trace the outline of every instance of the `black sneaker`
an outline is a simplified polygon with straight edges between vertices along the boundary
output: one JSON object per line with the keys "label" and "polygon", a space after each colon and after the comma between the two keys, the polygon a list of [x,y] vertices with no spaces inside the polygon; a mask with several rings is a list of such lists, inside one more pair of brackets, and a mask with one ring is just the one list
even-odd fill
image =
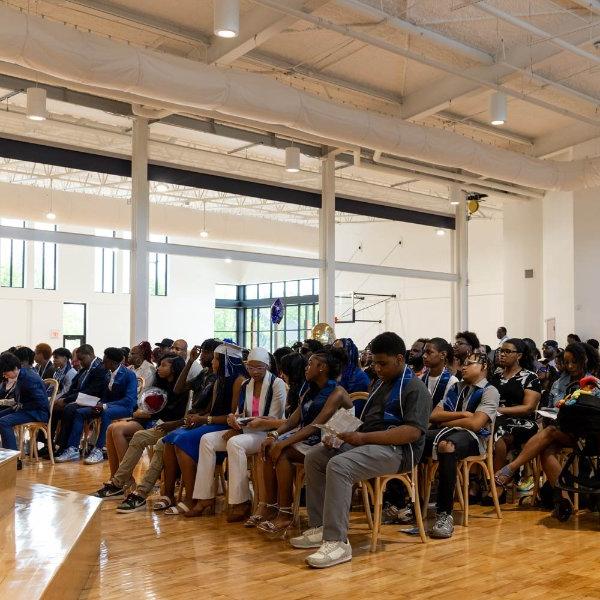
{"label": "black sneaker", "polygon": [[146,504],[146,499],[134,493],[130,493],[125,499],[117,508],[116,511],[118,513],[130,513],[142,510],[145,510]]}
{"label": "black sneaker", "polygon": [[95,497],[104,499],[107,498],[113,498],[120,497],[124,496],[124,489],[120,487],[116,486],[111,483],[105,483],[104,486],[93,494],[91,494]]}

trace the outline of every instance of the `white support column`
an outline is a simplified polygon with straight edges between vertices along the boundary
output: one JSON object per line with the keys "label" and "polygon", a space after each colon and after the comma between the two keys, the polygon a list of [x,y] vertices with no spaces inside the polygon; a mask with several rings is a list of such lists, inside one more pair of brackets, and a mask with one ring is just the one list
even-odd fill
{"label": "white support column", "polygon": [[322,184],[322,206],[319,212],[319,257],[322,262],[319,277],[319,320],[333,326],[335,313],[335,151],[329,150],[322,160],[321,166]]}
{"label": "white support column", "polygon": [[147,244],[149,237],[149,193],[148,170],[148,144],[149,132],[148,119],[136,116],[134,119],[132,143],[132,200],[131,227],[132,233],[130,261],[130,342],[132,346],[148,339],[149,295],[149,268]]}
{"label": "white support column", "polygon": [[459,203],[456,207],[456,226],[453,237],[453,271],[458,277],[458,281],[452,284],[452,322],[453,336],[459,331],[463,331],[468,329],[468,213],[465,195],[461,191]]}

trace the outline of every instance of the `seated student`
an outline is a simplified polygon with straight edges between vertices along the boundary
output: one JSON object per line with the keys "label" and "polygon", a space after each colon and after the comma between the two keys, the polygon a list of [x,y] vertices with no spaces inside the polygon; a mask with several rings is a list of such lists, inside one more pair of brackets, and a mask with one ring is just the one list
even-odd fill
{"label": "seated student", "polygon": [[144,385],[140,393],[152,387],[153,387],[156,374],[156,369],[152,362],[152,350],[149,342],[144,341],[130,349],[128,356],[129,369],[133,371],[137,377],[141,377],[144,381]]}
{"label": "seated student", "polygon": [[467,357],[462,366],[462,381],[455,384],[444,399],[435,407],[429,419],[435,428],[427,430],[425,456],[432,456],[438,460],[439,481],[436,508],[436,519],[430,533],[433,538],[451,538],[454,529],[452,511],[457,474],[456,469],[458,461],[468,456],[484,454],[486,450],[486,441],[490,434],[490,425],[494,422],[499,401],[498,391],[487,380],[488,374],[493,370],[487,354],[478,350]]}
{"label": "seated student", "polygon": [[[507,462],[508,452],[518,451],[538,430],[535,418],[535,412],[541,399],[541,384],[537,376],[533,371],[533,362],[530,352],[530,348],[522,339],[512,338],[503,342],[500,348],[500,366],[489,379],[491,384],[497,389],[500,395],[500,405],[495,425],[494,470],[498,472]],[[493,505],[491,495],[482,499],[482,505]],[[504,489],[500,495],[500,503],[506,502],[506,494]]]}
{"label": "seated student", "polygon": [[[172,390],[173,394],[186,399],[190,383],[194,391],[193,402],[190,412],[183,418],[168,420],[152,429],[134,434],[126,454],[108,486],[108,495],[115,495],[116,490],[121,489],[132,480],[132,471],[147,446],[154,445],[154,452],[148,469],[141,483],[136,486],[132,486],[126,498],[117,508],[117,512],[122,513],[134,512],[145,507],[147,498],[164,468],[163,495],[154,502],[153,509],[158,510],[173,508],[166,514],[178,514],[181,507],[174,506],[176,478],[179,472],[172,441],[182,439],[186,433],[195,436],[196,453],[202,432],[226,429],[226,416],[231,410],[231,387],[228,393],[221,393],[225,388],[215,389],[220,355],[214,353],[222,346],[217,339],[207,339],[199,346],[195,346],[192,350],[188,362],[183,369],[177,368],[177,378]],[[199,356],[203,369],[200,375],[190,382],[186,382],[190,364],[196,362]],[[190,506],[195,472],[195,466],[190,476],[182,468],[182,478],[188,485]],[[165,435],[171,443],[166,444]],[[102,497],[102,489],[97,493]],[[229,399],[224,402],[225,395]]]}
{"label": "seated student", "polygon": [[[554,489],[554,499],[555,503],[554,516],[560,521],[567,521],[572,514],[573,508],[567,491],[555,489],[562,468],[558,456],[563,448],[573,447],[576,442],[575,438],[569,434],[562,432],[556,423],[545,427],[528,440],[517,457],[507,465],[501,468],[495,475],[496,483],[500,486],[505,486],[519,469],[536,456],[540,455],[542,468],[547,477],[549,483]],[[555,406],[558,401],[571,394],[578,389],[580,380],[598,369],[598,361],[597,354],[592,349],[581,343],[573,343],[566,347],[564,353],[564,374],[554,383],[550,396],[550,406]]]}
{"label": "seated student", "polygon": [[[175,392],[175,385],[183,370],[184,364],[180,357],[173,355],[164,355],[159,364],[154,387],[159,388],[165,392],[167,397],[164,406],[152,415],[140,407],[135,411],[132,419],[113,423],[107,430],[107,448],[111,477],[93,496],[101,498],[122,497],[127,488],[135,487],[133,472],[146,448],[157,444],[169,429],[178,427],[187,407],[187,394]],[[148,488],[150,492],[162,469],[162,459],[158,461],[163,452],[156,450],[145,478],[156,476]],[[145,504],[145,500],[134,509],[139,511]]]}
{"label": "seated student", "polygon": [[84,427],[84,421],[100,417],[100,426],[97,441],[89,456],[84,459],[84,464],[95,464],[104,461],[103,450],[105,445],[107,429],[113,420],[131,417],[137,403],[137,381],[134,373],[122,365],[123,355],[119,348],[109,347],[104,351],[103,366],[110,375],[105,387],[96,406],[90,407],[73,404],[66,409],[65,413],[73,411],[72,421],[67,450],[56,458],[57,462],[65,462],[79,459],[79,443]]}
{"label": "seated student", "polygon": [[312,353],[323,350],[323,344],[318,340],[313,339],[308,337],[302,344],[300,349],[300,353],[304,355],[308,359]]}
{"label": "seated student", "polygon": [[14,355],[20,359],[22,368],[28,368],[33,369],[34,358],[35,354],[33,350],[26,346],[19,346],[14,349]]}
{"label": "seated student", "polygon": [[292,501],[293,497],[294,463],[303,463],[306,452],[321,442],[321,431],[313,425],[327,422],[339,408],[352,409],[352,403],[346,390],[336,382],[346,361],[346,354],[343,349],[333,347],[330,351],[319,351],[310,356],[305,372],[305,378],[309,385],[300,398],[298,407],[287,420],[276,429],[269,432],[261,447],[261,455],[265,463],[262,473],[261,487],[265,490],[266,505],[254,516],[266,519],[257,526],[262,531],[273,536],[285,535],[292,522]]}
{"label": "seated student", "polygon": [[73,367],[71,362],[72,354],[67,348],[58,348],[53,351],[52,357],[55,368],[54,377],[58,382],[59,386],[58,389],[57,398],[60,398],[69,392],[70,389],[77,372]]}
{"label": "seated student", "polygon": [[454,362],[450,369],[460,381],[462,374],[462,364],[469,355],[480,347],[479,339],[475,333],[468,331],[456,333],[455,339],[455,343],[453,347],[454,357]]}
{"label": "seated student", "polygon": [[294,548],[318,548],[317,552],[307,557],[306,561],[310,566],[322,568],[351,560],[352,551],[347,539],[353,483],[382,475],[407,471],[419,461],[423,450],[431,407],[431,397],[426,387],[405,364],[406,347],[402,339],[394,332],[386,332],[375,337],[371,343],[373,363],[380,381],[373,390],[361,416],[363,423],[358,431],[340,434],[343,445],[338,449],[316,445],[305,456],[306,498],[310,529],[290,541]]}
{"label": "seated student", "polygon": [[[197,501],[192,510],[184,515],[193,517],[214,514],[215,502],[213,483],[217,452],[226,450],[228,459],[228,498],[230,505],[226,522],[235,522],[245,520],[251,510],[247,456],[258,452],[268,430],[272,427],[269,420],[260,419],[252,420],[257,417],[269,417],[275,419],[282,419],[284,413],[286,393],[285,382],[268,371],[270,360],[269,352],[263,348],[253,348],[249,354],[246,368],[251,378],[242,385],[237,413],[228,415],[227,422],[231,429],[225,433],[220,431],[204,434],[200,442],[199,453],[193,496]],[[252,419],[243,425],[238,424],[237,418]]]}
{"label": "seated student", "polygon": [[339,383],[349,394],[356,392],[367,392],[369,388],[370,382],[369,376],[362,370],[359,364],[359,352],[357,347],[351,338],[342,338],[335,341],[333,347],[345,350],[347,357],[346,365],[343,367]]}
{"label": "seated student", "polygon": [[36,365],[35,369],[42,379],[48,379],[53,377],[55,370],[55,366],[51,360],[52,354],[52,349],[47,343],[41,343],[36,345],[34,352],[34,358]]}
{"label": "seated student", "polygon": [[15,402],[14,406],[0,409],[0,436],[3,448],[17,450],[17,444],[13,428],[14,426],[32,422],[48,422],[49,415],[48,395],[43,381],[34,370],[22,367],[20,359],[13,354],[6,352],[0,355],[0,373],[5,379],[15,381],[13,394]]}
{"label": "seated student", "polygon": [[432,397],[432,408],[437,407],[445,398],[448,392],[458,380],[449,369],[448,365],[453,363],[454,357],[452,347],[445,339],[438,337],[434,337],[426,342],[423,353],[423,361],[425,369],[421,378],[427,387]]}
{"label": "seated student", "polygon": [[[92,345],[84,344],[78,348],[74,354],[81,368],[74,378],[70,390],[55,403],[53,411],[53,422],[55,412],[57,420],[60,420],[60,432],[58,438],[59,454],[56,460],[69,449],[69,440],[74,419],[79,406],[74,403],[80,392],[91,396],[101,398],[109,376],[100,358],[96,357]],[[78,459],[72,451],[70,460]]]}

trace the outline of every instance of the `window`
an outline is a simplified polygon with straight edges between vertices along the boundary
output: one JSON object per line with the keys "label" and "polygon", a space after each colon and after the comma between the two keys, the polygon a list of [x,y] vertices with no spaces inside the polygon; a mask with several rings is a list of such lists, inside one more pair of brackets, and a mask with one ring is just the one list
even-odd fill
{"label": "window", "polygon": [[[216,285],[215,334],[219,338],[228,337],[237,341],[242,345],[248,348],[259,346],[264,347],[272,351],[284,345],[289,345],[307,338],[316,321],[318,297],[313,291],[318,289],[318,280],[307,279],[284,282],[276,282],[235,286]],[[281,298],[285,306],[284,317],[280,324],[274,325],[271,321],[271,306],[277,298]]]}
{"label": "window", "polygon": [[[25,284],[25,241],[21,240],[5,238],[0,238],[0,287],[23,288]],[[25,222],[23,221],[8,219],[2,219],[1,224],[5,226],[18,227],[25,227]]]}
{"label": "window", "polygon": [[[151,296],[167,296],[167,267],[168,259],[166,254],[162,254],[151,252],[149,254],[149,292]],[[150,241],[168,243],[168,236],[158,236],[150,235]]]}
{"label": "window", "polygon": [[86,343],[86,304],[82,303],[63,303],[63,346],[71,350],[80,346]]}
{"label": "window", "polygon": [[[95,291],[103,293],[115,293],[116,248],[95,248]],[[111,237],[115,238],[115,231],[96,229],[95,236]]]}
{"label": "window", "polygon": [[[56,290],[56,279],[57,249],[55,243],[34,241],[34,288],[39,289],[52,290]],[[38,223],[34,224],[35,229],[50,231],[57,231],[57,226]]]}

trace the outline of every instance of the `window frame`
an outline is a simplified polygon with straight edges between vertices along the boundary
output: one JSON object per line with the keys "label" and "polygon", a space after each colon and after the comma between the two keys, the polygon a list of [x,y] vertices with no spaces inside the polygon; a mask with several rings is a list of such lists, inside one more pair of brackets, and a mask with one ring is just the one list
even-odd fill
{"label": "window frame", "polygon": [[[0,279],[0,287],[7,289],[25,289],[26,285],[26,254],[27,248],[25,240],[21,240],[12,238],[1,238],[10,242],[8,269],[9,269],[8,280],[8,285],[3,285]],[[20,266],[21,278],[21,285],[15,285],[15,258],[15,245],[17,242],[21,245],[21,262]],[[25,228],[27,222],[23,221],[19,221],[23,225],[10,225],[19,228]]]}

